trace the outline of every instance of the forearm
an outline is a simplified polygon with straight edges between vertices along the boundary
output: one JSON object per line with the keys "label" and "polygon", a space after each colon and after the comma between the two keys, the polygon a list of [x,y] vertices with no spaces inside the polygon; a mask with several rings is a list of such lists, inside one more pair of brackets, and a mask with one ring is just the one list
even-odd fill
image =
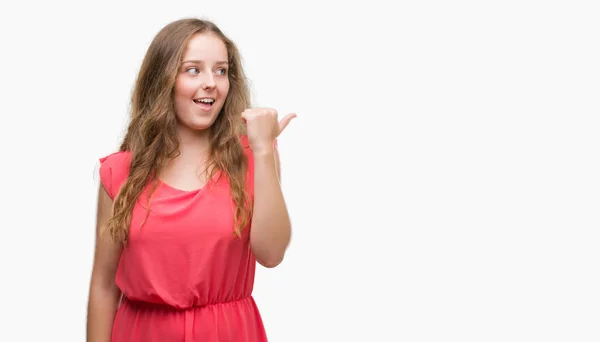
{"label": "forearm", "polygon": [[278,170],[275,156],[275,152],[266,152],[254,154],[254,204],[250,240],[252,250],[258,262],[265,267],[275,267],[281,262],[283,258],[291,237],[291,225],[279,180]]}
{"label": "forearm", "polygon": [[97,285],[92,285],[89,295],[87,325],[87,342],[107,342],[111,341],[112,327],[119,303],[120,296],[120,292],[116,286],[113,288],[109,288]]}

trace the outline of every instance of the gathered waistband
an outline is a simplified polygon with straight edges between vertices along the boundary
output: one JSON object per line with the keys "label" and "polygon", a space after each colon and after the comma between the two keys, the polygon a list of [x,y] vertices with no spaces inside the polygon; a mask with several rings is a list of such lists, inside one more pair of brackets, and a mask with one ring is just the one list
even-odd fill
{"label": "gathered waistband", "polygon": [[155,310],[166,311],[170,311],[174,313],[182,313],[184,317],[184,341],[193,341],[193,329],[196,311],[196,310],[204,308],[230,304],[249,300],[253,300],[251,295],[237,299],[227,301],[210,303],[199,305],[195,305],[187,307],[178,307],[164,303],[154,303],[145,301],[133,300],[123,295],[121,301],[120,305],[126,305],[134,309],[154,311]]}
{"label": "gathered waistband", "polygon": [[198,304],[189,306],[181,307],[176,306],[165,303],[157,303],[145,301],[131,299],[124,295],[123,295],[121,299],[121,305],[126,304],[142,309],[159,309],[173,311],[183,311],[202,308],[207,307],[218,305],[227,304],[244,301],[252,298],[251,295],[226,301],[216,302],[212,302],[204,304]]}

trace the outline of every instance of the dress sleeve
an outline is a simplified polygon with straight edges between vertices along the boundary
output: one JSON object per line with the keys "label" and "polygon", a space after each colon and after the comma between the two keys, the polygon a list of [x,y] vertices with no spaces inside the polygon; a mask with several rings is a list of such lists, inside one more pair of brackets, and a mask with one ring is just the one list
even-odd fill
{"label": "dress sleeve", "polygon": [[101,183],[107,192],[111,199],[115,198],[118,192],[128,176],[131,159],[129,153],[124,151],[119,151],[99,159],[101,164],[100,163],[99,174]]}

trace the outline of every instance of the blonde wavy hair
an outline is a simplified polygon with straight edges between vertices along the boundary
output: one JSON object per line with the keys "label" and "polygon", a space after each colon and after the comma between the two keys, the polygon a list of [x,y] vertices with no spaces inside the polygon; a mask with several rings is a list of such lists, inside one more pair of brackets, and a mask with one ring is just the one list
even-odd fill
{"label": "blonde wavy hair", "polygon": [[210,150],[208,164],[208,179],[212,179],[218,170],[229,179],[231,192],[235,206],[234,213],[234,234],[239,237],[252,216],[252,206],[248,195],[245,190],[247,162],[239,136],[246,133],[240,114],[250,106],[250,93],[247,80],[242,67],[240,54],[235,44],[211,21],[192,18],[175,21],[162,28],[151,42],[140,69],[131,98],[131,118],[119,151],[130,151],[132,157],[129,174],[113,202],[113,214],[103,230],[115,242],[126,243],[129,233],[132,211],[142,192],[149,184],[154,183],[147,200],[158,184],[158,174],[167,163],[178,154],[179,141],[176,126],[177,120],[174,107],[174,93],[176,78],[189,41],[196,33],[211,33],[217,35],[224,42],[228,53],[230,89],[221,111],[210,129]]}

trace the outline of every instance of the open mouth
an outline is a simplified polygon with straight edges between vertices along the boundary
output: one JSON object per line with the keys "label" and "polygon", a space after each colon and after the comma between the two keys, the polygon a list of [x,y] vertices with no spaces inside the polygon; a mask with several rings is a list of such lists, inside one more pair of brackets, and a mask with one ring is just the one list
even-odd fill
{"label": "open mouth", "polygon": [[197,104],[206,109],[209,108],[211,108],[214,103],[215,103],[215,99],[211,98],[201,98],[199,99],[194,99],[193,101]]}

